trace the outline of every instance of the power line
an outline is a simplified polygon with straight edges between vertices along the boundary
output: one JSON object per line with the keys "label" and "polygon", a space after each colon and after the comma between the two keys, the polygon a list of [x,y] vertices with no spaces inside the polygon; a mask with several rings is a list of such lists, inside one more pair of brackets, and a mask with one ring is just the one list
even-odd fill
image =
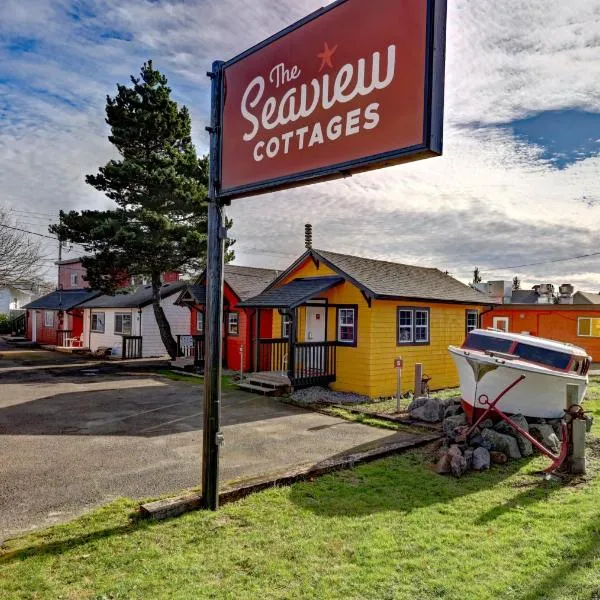
{"label": "power line", "polygon": [[482,269],[483,272],[488,272],[520,268],[532,266],[562,262],[584,258],[587,258],[600,255],[600,252],[594,252],[565,258],[542,261],[535,262],[518,265],[490,268],[492,269]]}
{"label": "power line", "polygon": [[0,224],[0,227],[17,231],[49,239],[56,241],[56,238],[42,234],[15,227],[3,224]]}

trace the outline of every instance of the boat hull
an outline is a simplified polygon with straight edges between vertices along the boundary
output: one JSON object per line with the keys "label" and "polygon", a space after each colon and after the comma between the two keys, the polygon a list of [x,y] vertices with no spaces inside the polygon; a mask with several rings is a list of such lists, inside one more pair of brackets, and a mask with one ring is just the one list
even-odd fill
{"label": "boat hull", "polygon": [[[587,377],[572,377],[565,373],[524,369],[509,361],[502,361],[487,357],[483,359],[461,349],[451,347],[450,351],[459,375],[461,392],[467,415],[471,417],[487,407],[486,403],[482,401],[487,397],[490,402],[497,398],[505,389],[523,375],[524,379],[505,394],[496,406],[501,410],[510,414],[522,414],[527,417],[549,419],[562,418],[567,407],[567,385],[577,385],[577,402],[582,403],[587,387]],[[477,373],[478,365],[482,372]]]}

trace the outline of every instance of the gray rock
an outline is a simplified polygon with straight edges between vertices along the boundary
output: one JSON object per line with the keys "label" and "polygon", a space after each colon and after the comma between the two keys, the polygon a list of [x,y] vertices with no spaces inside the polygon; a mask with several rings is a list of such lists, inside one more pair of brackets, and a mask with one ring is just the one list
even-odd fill
{"label": "gray rock", "polygon": [[451,461],[453,457],[449,453],[445,453],[438,461],[434,468],[435,472],[439,474],[446,474],[451,472]]}
{"label": "gray rock", "polygon": [[546,422],[553,427],[552,428],[555,434],[558,438],[560,441],[562,438],[562,434],[561,419],[550,419]]}
{"label": "gray rock", "polygon": [[468,447],[470,448],[466,448],[463,455],[466,462],[466,467],[469,471],[472,467],[475,449]]}
{"label": "gray rock", "polygon": [[454,437],[454,430],[458,427],[466,425],[467,423],[465,413],[460,415],[452,416],[444,420],[443,425],[443,431],[446,436],[450,437]]}
{"label": "gray rock", "polygon": [[467,470],[467,464],[464,456],[463,456],[459,446],[453,445],[449,448],[447,456],[451,457],[450,458],[450,468],[452,473],[455,477],[459,477],[464,474]]}
{"label": "gray rock", "polygon": [[447,407],[444,412],[444,418],[448,418],[449,417],[458,415],[464,412],[460,405],[454,405],[454,404]]}
{"label": "gray rock", "polygon": [[586,413],[585,417],[586,421],[586,432],[588,433],[590,432],[594,422],[594,416]]}
{"label": "gray rock", "polygon": [[429,399],[430,398],[423,396],[425,397],[422,397],[414,398],[410,403],[407,408],[408,413],[409,412],[424,405]]}
{"label": "gray rock", "polygon": [[480,423],[479,426],[482,429],[488,428],[492,428],[494,425],[493,421],[490,419],[486,419]]}
{"label": "gray rock", "polygon": [[534,437],[540,442],[549,450],[555,453],[558,453],[560,449],[560,441],[556,435],[551,425],[546,423],[531,423],[529,426],[531,434]]}
{"label": "gray rock", "polygon": [[497,464],[506,464],[508,460],[508,459],[507,455],[501,452],[495,451],[491,451],[490,454],[490,458],[492,463]]}
{"label": "gray rock", "polygon": [[472,463],[472,469],[479,471],[489,469],[491,460],[489,451],[483,447],[479,447],[474,450],[473,454]]}
{"label": "gray rock", "polygon": [[[432,398],[427,398],[424,403],[418,402],[422,399],[419,399],[412,402],[408,410],[411,418],[427,422],[433,423],[441,421],[443,417],[443,407],[438,399]],[[412,408],[411,407],[416,401],[419,404]]]}
{"label": "gray rock", "polygon": [[486,428],[482,432],[482,437],[490,442],[492,447],[492,450],[506,454],[509,458],[516,459],[522,458],[517,441],[514,437],[504,434],[498,432],[493,429]]}
{"label": "gray rock", "polygon": [[[511,426],[505,421],[502,420],[495,425],[494,429],[499,432],[508,435],[510,435],[516,439],[520,452],[522,456],[531,456],[533,453],[533,447],[530,441],[522,436]],[[519,413],[515,415],[511,415],[510,418],[525,431],[529,432],[529,425],[525,417]]]}
{"label": "gray rock", "polygon": [[469,444],[470,446],[475,448],[483,445],[484,444],[484,440],[480,433],[474,433],[469,439]]}

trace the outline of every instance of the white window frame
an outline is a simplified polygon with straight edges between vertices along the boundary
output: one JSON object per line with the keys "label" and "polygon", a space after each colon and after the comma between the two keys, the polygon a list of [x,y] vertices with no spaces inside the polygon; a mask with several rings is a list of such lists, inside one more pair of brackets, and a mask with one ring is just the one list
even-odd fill
{"label": "white window frame", "polygon": [[288,314],[283,314],[282,317],[282,337],[285,338],[289,338],[291,330],[291,326],[292,320],[291,316]]}
{"label": "white window frame", "polygon": [[72,272],[70,276],[71,284],[71,288],[77,288],[78,284],[78,280],[79,274],[76,272]]}
{"label": "white window frame", "polygon": [[[345,344],[352,345],[356,344],[356,307],[339,307],[337,311],[337,342],[340,344]],[[352,330],[352,337],[350,340],[341,338],[341,331],[342,327],[351,328]],[[342,323],[342,315],[343,313],[352,315],[352,323]]]}
{"label": "white window frame", "polygon": [[54,328],[54,323],[55,319],[54,315],[54,311],[47,310],[45,311],[44,312],[44,327],[50,328]]}
{"label": "white window frame", "polygon": [[[467,309],[465,319],[465,329],[467,335],[473,330],[479,328],[479,311],[472,309]],[[469,317],[475,316],[475,325],[471,326],[469,323]]]}
{"label": "white window frame", "polygon": [[[119,312],[120,313],[115,313],[114,318],[114,333],[118,335],[131,335],[132,331],[132,327],[133,321],[131,313]],[[129,318],[129,331],[123,331],[123,317]],[[121,317],[121,331],[117,330],[117,317]]]}
{"label": "white window frame", "polygon": [[[105,327],[106,323],[105,316],[105,312],[92,312],[90,321],[90,329],[92,333],[105,333]],[[95,328],[94,326],[94,317],[96,317],[96,321],[97,323]],[[101,322],[101,328],[98,327],[98,323],[99,319]]]}
{"label": "white window frame", "polygon": [[[494,316],[492,321],[492,325],[494,329],[498,329],[504,332],[509,332],[510,330],[510,322],[509,317],[505,316]],[[506,327],[505,329],[501,327],[498,326],[500,322],[502,322],[506,323]]]}
{"label": "white window frame", "polygon": [[[405,308],[399,307],[397,311],[397,321],[398,319],[397,328],[397,340],[399,345],[408,344],[414,344],[414,314],[413,309],[409,308]],[[406,313],[410,315],[410,324],[401,324],[401,313]],[[403,330],[408,330],[410,333],[410,339],[403,339],[401,333],[399,333]]]}
{"label": "white window frame", "polygon": [[202,311],[196,311],[196,331],[198,335],[203,335],[204,333],[204,312]]}
{"label": "white window frame", "polygon": [[[428,344],[430,335],[429,310],[425,309],[414,308],[414,315],[413,319],[414,323],[414,344]],[[421,313],[425,315],[425,324],[417,324],[417,314]],[[425,328],[425,338],[417,339],[417,331]]]}
{"label": "white window frame", "polygon": [[[239,336],[239,313],[234,311],[228,313],[228,322],[227,329],[228,335],[233,336]],[[232,328],[233,325],[233,330]]]}
{"label": "white window frame", "polygon": [[[587,337],[589,338],[600,337],[600,336],[594,336],[592,332],[593,332],[593,321],[596,319],[593,317],[578,317],[577,324],[577,337]],[[590,334],[584,334],[580,333],[580,323],[585,320],[585,321],[589,321],[589,328]]]}

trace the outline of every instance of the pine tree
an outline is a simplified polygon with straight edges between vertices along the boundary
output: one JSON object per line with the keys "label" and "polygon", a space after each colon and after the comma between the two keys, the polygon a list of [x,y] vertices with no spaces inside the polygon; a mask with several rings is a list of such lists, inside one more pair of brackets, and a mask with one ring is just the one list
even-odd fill
{"label": "pine tree", "polygon": [[[207,207],[208,157],[198,158],[191,139],[191,122],[188,110],[171,99],[171,90],[167,85],[167,78],[152,67],[152,60],[142,66],[140,77],[131,77],[131,86],[117,85],[116,97],[107,96],[106,121],[112,131],[109,140],[120,154],[120,160],[111,160],[94,175],[86,175],[86,182],[115,202],[116,207],[108,210],[92,210],[61,212],[59,223],[49,229],[64,240],[81,244],[91,255],[82,260],[91,288],[113,294],[127,276],[145,276],[151,281],[153,293],[153,310],[165,348],[172,357],[176,356],[177,346],[160,302],[161,273],[172,271],[197,271],[205,265],[207,244]],[[226,259],[231,260],[234,254],[228,249]]]}
{"label": "pine tree", "polygon": [[512,289],[515,290],[520,290],[521,284],[520,280],[517,275],[513,278]]}
{"label": "pine tree", "polygon": [[482,280],[479,269],[478,267],[475,267],[473,273],[473,283],[480,283],[483,281]]}

